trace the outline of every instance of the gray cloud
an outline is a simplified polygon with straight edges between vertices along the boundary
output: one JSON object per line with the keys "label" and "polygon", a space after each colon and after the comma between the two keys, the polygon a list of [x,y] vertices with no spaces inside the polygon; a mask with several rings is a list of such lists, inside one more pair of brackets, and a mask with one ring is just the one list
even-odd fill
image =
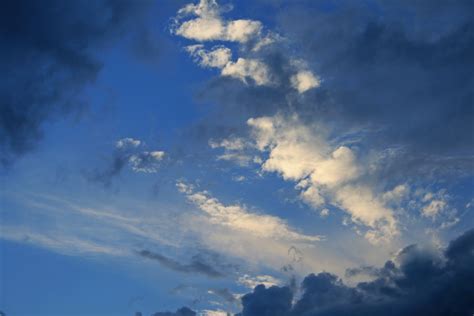
{"label": "gray cloud", "polygon": [[355,315],[366,316],[377,315],[408,316],[422,315],[445,316],[449,315],[470,316],[474,311],[474,289],[472,285],[474,281],[474,228],[449,243],[447,248],[440,252],[413,245],[407,246],[398,253],[394,261],[387,261],[382,268],[368,267],[361,270],[354,270],[351,274],[368,271],[377,276],[373,281],[361,282],[353,287],[347,285],[336,275],[325,272],[308,275],[301,284],[302,295],[295,299],[293,290],[288,286],[272,286],[268,288],[260,284],[251,292],[242,297],[243,311],[236,316],[322,316]]}
{"label": "gray cloud", "polygon": [[145,250],[135,252],[141,257],[157,261],[163,266],[167,268],[178,272],[187,273],[195,273],[204,275],[213,278],[218,278],[226,276],[224,273],[216,269],[214,265],[204,260],[199,256],[193,256],[191,262],[184,264],[175,260],[158,253]]}
{"label": "gray cloud", "polygon": [[[105,0],[95,1],[65,1],[51,0],[39,1],[3,1],[0,13],[0,43],[3,49],[0,53],[0,63],[4,79],[0,85],[0,163],[5,167],[14,162],[16,158],[34,149],[43,134],[43,126],[45,122],[52,121],[72,112],[80,113],[87,104],[87,100],[81,96],[84,88],[93,83],[101,69],[103,63],[96,57],[95,53],[116,41],[124,38],[130,32],[138,31],[144,22],[146,10],[152,2],[143,1],[139,2],[126,0],[114,1]],[[141,33],[137,32],[134,36],[141,46],[138,50],[143,53],[152,49],[156,55],[156,45],[151,48],[145,45]]]}
{"label": "gray cloud", "polygon": [[471,285],[474,280],[474,230],[470,230],[458,238],[452,241],[443,253],[438,253],[412,245],[405,248],[399,253],[396,259],[397,264],[389,260],[381,269],[369,269],[377,272],[378,277],[374,281],[360,283],[355,287],[350,287],[344,284],[337,276],[324,272],[307,276],[302,283],[303,294],[295,304],[291,305],[292,293],[288,287],[271,287],[267,289],[261,285],[255,288],[254,292],[246,295],[242,298],[243,310],[240,316],[283,315],[288,316],[359,315],[471,315],[474,310],[474,290]]}

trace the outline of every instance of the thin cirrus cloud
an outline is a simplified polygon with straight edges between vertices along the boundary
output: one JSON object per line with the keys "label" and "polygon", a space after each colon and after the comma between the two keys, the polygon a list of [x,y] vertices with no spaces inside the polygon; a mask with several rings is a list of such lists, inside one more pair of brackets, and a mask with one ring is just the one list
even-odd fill
{"label": "thin cirrus cloud", "polygon": [[178,182],[177,185],[179,191],[185,194],[188,200],[196,206],[208,216],[211,223],[226,227],[232,230],[252,235],[256,237],[268,238],[276,240],[281,240],[299,242],[316,242],[321,240],[323,236],[311,235],[307,235],[297,232],[289,227],[283,220],[277,217],[268,215],[262,215],[250,212],[245,206],[239,205],[225,205],[205,191],[200,191],[196,192],[192,186],[183,182]]}

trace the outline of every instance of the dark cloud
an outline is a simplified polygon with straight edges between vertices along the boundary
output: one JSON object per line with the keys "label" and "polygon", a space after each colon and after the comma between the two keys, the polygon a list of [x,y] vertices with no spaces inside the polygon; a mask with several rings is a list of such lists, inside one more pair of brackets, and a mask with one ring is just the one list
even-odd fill
{"label": "dark cloud", "polygon": [[204,275],[213,278],[225,277],[224,273],[216,269],[215,266],[205,260],[201,257],[197,255],[192,257],[191,262],[184,264],[173,259],[167,257],[158,253],[146,250],[136,251],[139,256],[159,262],[162,266],[175,271],[185,273],[195,273]]}
{"label": "dark cloud", "polygon": [[[2,2],[0,12],[0,66],[2,70],[3,79],[0,85],[0,162],[5,166],[11,164],[19,156],[33,149],[42,136],[44,123],[56,119],[74,111],[80,112],[86,103],[82,93],[85,87],[94,82],[103,64],[96,57],[96,53],[118,39],[122,39],[133,30],[138,30],[150,1],[109,0],[89,1],[66,1],[52,0],[42,1],[14,0]],[[139,52],[151,51],[142,43]],[[133,37],[140,39],[142,35],[138,33]]]}
{"label": "dark cloud", "polygon": [[152,316],[196,316],[197,314],[193,311],[190,309],[186,307],[184,307],[179,309],[175,312],[158,312],[153,314]]}
{"label": "dark cloud", "polygon": [[394,261],[387,261],[382,268],[367,267],[357,270],[349,270],[351,275],[368,272],[377,278],[373,280],[359,283],[353,287],[346,285],[338,276],[325,272],[308,275],[301,284],[302,294],[297,297],[289,286],[282,287],[274,286],[267,288],[263,285],[259,285],[251,292],[241,298],[243,309],[237,316],[337,316],[341,315],[364,316],[379,315],[406,316],[430,315],[437,316],[471,316],[474,312],[474,239],[474,229],[471,229],[450,243],[444,251],[428,249],[415,245],[407,246],[398,253]]}
{"label": "dark cloud", "polygon": [[379,276],[372,281],[359,283],[356,287],[346,286],[337,276],[324,272],[316,275],[312,274],[306,277],[302,284],[303,295],[291,306],[293,295],[288,287],[271,287],[267,289],[262,285],[255,288],[254,292],[246,295],[242,298],[243,310],[240,316],[275,315],[295,316],[350,315],[436,315],[471,315],[474,311],[474,289],[472,285],[474,281],[474,230],[470,230],[449,244],[444,253],[424,249],[414,245],[404,248],[398,255],[396,259],[397,264],[391,261],[387,262],[383,268],[369,270]]}
{"label": "dark cloud", "polygon": [[242,297],[243,310],[241,314],[242,316],[249,315],[272,316],[282,316],[287,315],[291,308],[293,295],[289,287],[281,287],[273,286],[267,289],[264,285],[259,285],[254,289],[253,293],[247,294]]}

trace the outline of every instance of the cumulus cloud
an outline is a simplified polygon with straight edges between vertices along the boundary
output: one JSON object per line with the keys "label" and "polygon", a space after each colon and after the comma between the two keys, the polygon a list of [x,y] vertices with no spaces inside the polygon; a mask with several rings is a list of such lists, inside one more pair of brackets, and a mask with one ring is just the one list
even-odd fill
{"label": "cumulus cloud", "polygon": [[[236,60],[232,60],[232,53],[229,48],[222,46],[215,46],[210,50],[205,48],[203,44],[187,45],[186,50],[201,67],[211,67],[220,69],[222,76],[238,79],[246,84],[254,84],[258,86],[274,86],[279,84],[271,68],[263,59],[258,57],[258,53],[262,48],[279,41],[282,37],[272,33],[262,34],[262,23],[258,21],[240,19],[227,21],[222,18],[221,14],[224,9],[218,5],[215,0],[202,0],[197,4],[189,4],[179,10],[172,31],[176,35],[201,42],[212,41],[227,41],[236,42],[241,45],[239,53],[246,56],[239,56]],[[296,59],[291,61],[293,75],[289,79],[292,87],[301,94],[313,88],[319,87],[321,80],[310,71],[302,61]],[[196,18],[183,21],[186,17],[193,16]]]}
{"label": "cumulus cloud", "polygon": [[232,53],[230,49],[222,46],[218,47],[214,47],[211,51],[205,49],[203,45],[198,44],[196,45],[187,46],[186,49],[191,56],[195,58],[195,60],[200,66],[205,67],[219,68],[223,68],[231,61]]}
{"label": "cumulus cloud", "polygon": [[272,85],[270,72],[266,64],[257,59],[239,58],[235,62],[231,60],[232,54],[231,49],[224,47],[215,47],[211,50],[206,50],[203,45],[196,45],[188,46],[186,49],[200,66],[205,67],[217,68],[221,69],[221,75],[235,78],[240,80],[245,83],[250,83],[249,80],[257,85]]}
{"label": "cumulus cloud", "polygon": [[[244,43],[250,39],[260,34],[262,27],[261,23],[257,21],[241,19],[235,20],[226,20],[222,18],[221,13],[222,9],[215,0],[202,0],[197,4],[189,4],[178,11],[178,17],[176,18],[175,25],[172,31],[176,34],[189,39],[200,41],[213,41],[217,40],[226,41],[230,41]],[[195,18],[184,21],[182,20],[190,16]]]}
{"label": "cumulus cloud", "polygon": [[320,79],[315,76],[312,72],[308,71],[301,71],[294,75],[290,78],[292,86],[301,93],[303,93],[313,88],[321,86],[320,85]]}
{"label": "cumulus cloud", "polygon": [[297,189],[301,191],[300,196],[303,201],[316,208],[320,208],[329,203],[336,206],[350,214],[352,221],[357,224],[361,224],[369,228],[365,236],[372,243],[389,240],[398,234],[397,223],[391,208],[385,205],[383,199],[378,197],[372,188],[367,185],[357,181],[364,169],[359,163],[353,150],[346,146],[331,146],[324,135],[322,130],[320,134],[301,123],[296,116],[289,117],[275,116],[249,119],[247,124],[251,127],[256,148],[261,151],[268,153],[268,157],[261,165],[262,170],[269,172],[277,172],[286,180],[295,181]]}
{"label": "cumulus cloud", "polygon": [[307,235],[297,232],[288,226],[284,220],[274,216],[252,213],[244,205],[225,205],[205,191],[196,192],[193,187],[183,182],[178,182],[177,186],[180,191],[186,195],[188,200],[209,216],[210,221],[214,224],[226,227],[232,230],[252,235],[256,237],[267,238],[278,240],[302,242],[315,242],[321,240],[321,236]]}

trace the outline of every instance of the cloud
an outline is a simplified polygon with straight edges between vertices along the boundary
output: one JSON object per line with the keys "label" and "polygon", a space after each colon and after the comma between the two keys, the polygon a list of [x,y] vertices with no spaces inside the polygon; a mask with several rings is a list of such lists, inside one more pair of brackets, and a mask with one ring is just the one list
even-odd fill
{"label": "cloud", "polygon": [[363,167],[358,161],[355,152],[350,148],[343,145],[331,145],[325,135],[324,129],[320,128],[320,132],[302,124],[297,116],[284,117],[279,115],[272,117],[251,118],[248,121],[256,147],[259,151],[268,153],[268,157],[260,164],[263,171],[279,173],[286,180],[297,182],[296,188],[300,190],[300,198],[308,204],[317,209],[322,207],[329,203],[347,212],[354,223],[363,225],[369,228],[365,235],[370,242],[375,243],[382,241],[388,241],[398,234],[397,221],[391,208],[385,205],[383,199],[377,197],[373,189],[359,180],[362,174],[366,172]]}
{"label": "cloud", "polygon": [[473,157],[472,144],[474,140],[472,130],[473,121],[472,88],[474,76],[471,68],[474,48],[472,15],[465,13],[474,10],[472,2],[460,0],[445,6],[441,2],[425,1],[373,1],[374,8],[358,3],[332,1],[332,10],[310,5],[290,6],[279,12],[279,30],[291,44],[298,47],[302,59],[313,66],[323,82],[317,93],[307,95],[295,105],[301,117],[311,120],[335,121],[341,130],[369,127],[375,131],[367,136],[366,143],[374,147],[386,145],[403,146],[403,150],[395,160],[381,168],[388,177],[410,176],[415,173],[429,175],[435,172],[460,173],[472,171]]}
{"label": "cloud", "polygon": [[[245,43],[253,37],[259,36],[262,28],[261,22],[257,21],[241,19],[225,21],[221,16],[221,9],[215,0],[202,0],[197,4],[189,4],[179,10],[175,23],[176,24],[172,30],[175,34],[190,39],[200,41],[213,41],[218,40]],[[182,19],[192,16],[196,17],[183,22]]]}
{"label": "cloud", "polygon": [[[471,68],[474,44],[472,40],[473,26],[469,13],[473,8],[471,2],[459,0],[448,6],[430,1],[402,2],[373,1],[374,8],[349,1],[330,1],[331,10],[305,2],[276,7],[275,21],[282,40],[274,42],[261,51],[252,52],[243,45],[239,45],[238,57],[256,59],[266,65],[272,85],[242,85],[222,77],[216,78],[204,87],[200,97],[219,106],[204,123],[209,131],[216,131],[208,136],[213,139],[217,135],[245,129],[242,122],[250,118],[273,116],[277,113],[297,113],[303,123],[323,122],[333,135],[357,135],[359,148],[380,153],[380,162],[371,174],[372,179],[378,178],[381,184],[391,188],[421,176],[431,179],[439,175],[449,176],[449,180],[471,175],[473,170],[472,131],[473,119],[471,103],[474,78]],[[298,94],[298,74],[309,70],[320,84],[317,88]],[[227,117],[224,124],[218,117]]]}
{"label": "cloud", "polygon": [[247,274],[246,274],[238,278],[238,283],[243,285],[248,288],[252,289],[261,284],[265,285],[267,287],[275,286],[281,284],[281,281],[272,276],[268,275],[259,275],[253,276],[253,277]]}
{"label": "cloud", "polygon": [[272,84],[270,72],[266,64],[257,59],[241,58],[239,57],[235,62],[231,60],[232,54],[230,49],[222,46],[213,48],[212,50],[205,50],[202,44],[187,46],[186,49],[199,65],[203,67],[217,68],[221,69],[221,75],[238,79],[247,84],[250,83],[249,80],[257,85],[270,85]]}
{"label": "cloud", "polygon": [[293,87],[301,93],[303,93],[313,88],[321,86],[320,85],[320,79],[316,77],[309,71],[301,71],[291,77],[291,83]]}
{"label": "cloud", "polygon": [[191,56],[195,58],[195,60],[200,66],[204,67],[219,68],[223,68],[231,61],[232,53],[230,49],[222,46],[218,47],[214,47],[211,51],[205,49],[203,45],[198,44],[196,45],[187,46],[186,49]]}
{"label": "cloud", "polygon": [[389,311],[390,315],[470,315],[474,309],[472,281],[474,280],[474,230],[470,230],[450,243],[443,253],[427,250],[414,245],[405,248],[399,252],[394,262],[389,260],[381,269],[365,268],[371,273],[377,276],[373,281],[362,282],[353,287],[347,286],[335,275],[324,272],[308,275],[302,283],[302,295],[293,302],[294,296],[289,287],[280,287],[274,286],[267,288],[263,285],[257,286],[252,293],[247,294],[242,297],[243,310],[240,316],[275,315],[285,316],[360,315],[368,316],[385,314]]}
{"label": "cloud", "polygon": [[265,238],[270,238],[274,240],[280,240],[302,242],[315,242],[321,240],[321,236],[306,235],[295,231],[288,226],[284,220],[274,216],[252,213],[245,206],[239,205],[225,205],[205,191],[195,192],[193,187],[183,182],[178,182],[177,186],[180,191],[186,195],[188,200],[196,206],[208,216],[211,223],[222,226],[235,231],[252,235],[256,237]]}
{"label": "cloud", "polygon": [[[40,3],[28,1],[10,1],[3,6],[0,16],[1,39],[0,44],[4,48],[0,54],[0,63],[4,77],[0,86],[0,163],[4,166],[8,166],[18,158],[34,149],[43,135],[43,125],[47,122],[53,121],[72,113],[80,113],[88,102],[82,95],[82,90],[94,83],[103,63],[96,57],[95,52],[120,39],[126,33],[133,32],[144,20],[147,4],[130,1],[97,1],[92,4],[86,1],[67,2],[55,0],[49,0]],[[136,34],[137,38],[141,38],[140,34]]]}
{"label": "cloud", "polygon": [[[188,4],[180,10],[172,28],[172,32],[177,35],[200,42],[213,41],[227,41],[240,43],[239,56],[234,62],[232,58],[232,51],[224,46],[215,46],[211,50],[205,49],[203,44],[187,45],[186,50],[200,66],[208,68],[221,68],[221,76],[235,78],[248,85],[253,84],[260,86],[276,86],[281,85],[275,76],[274,71],[262,58],[254,58],[260,50],[281,40],[280,36],[269,32],[263,34],[262,22],[242,19],[229,21],[223,20],[220,13],[226,9],[221,7],[213,0],[202,0],[197,4]],[[313,88],[319,87],[321,80],[311,72],[303,61],[296,59],[290,61],[292,67],[291,86],[299,92],[303,93]],[[182,19],[190,15],[196,18],[182,22]]]}
{"label": "cloud", "polygon": [[163,266],[167,268],[178,272],[187,273],[196,273],[204,275],[213,278],[218,278],[226,276],[223,272],[219,271],[213,266],[208,263],[203,261],[197,256],[193,257],[189,264],[184,264],[158,253],[147,250],[143,250],[135,252],[141,257],[157,261]]}
{"label": "cloud", "polygon": [[143,173],[157,173],[166,155],[164,151],[151,151],[141,150],[145,145],[143,141],[132,138],[124,138],[116,141],[115,150],[112,158],[106,167],[86,172],[85,176],[90,181],[100,183],[107,187],[111,185],[114,178],[120,175],[123,169],[128,165],[134,172]]}
{"label": "cloud", "polygon": [[195,312],[190,309],[186,307],[182,307],[175,312],[158,312],[151,315],[154,316],[195,316],[197,315],[196,312]]}
{"label": "cloud", "polygon": [[222,70],[222,76],[228,76],[239,79],[247,84],[249,78],[257,85],[271,85],[271,77],[270,72],[266,64],[261,61],[256,59],[252,59],[238,58],[236,62],[227,63]]}

